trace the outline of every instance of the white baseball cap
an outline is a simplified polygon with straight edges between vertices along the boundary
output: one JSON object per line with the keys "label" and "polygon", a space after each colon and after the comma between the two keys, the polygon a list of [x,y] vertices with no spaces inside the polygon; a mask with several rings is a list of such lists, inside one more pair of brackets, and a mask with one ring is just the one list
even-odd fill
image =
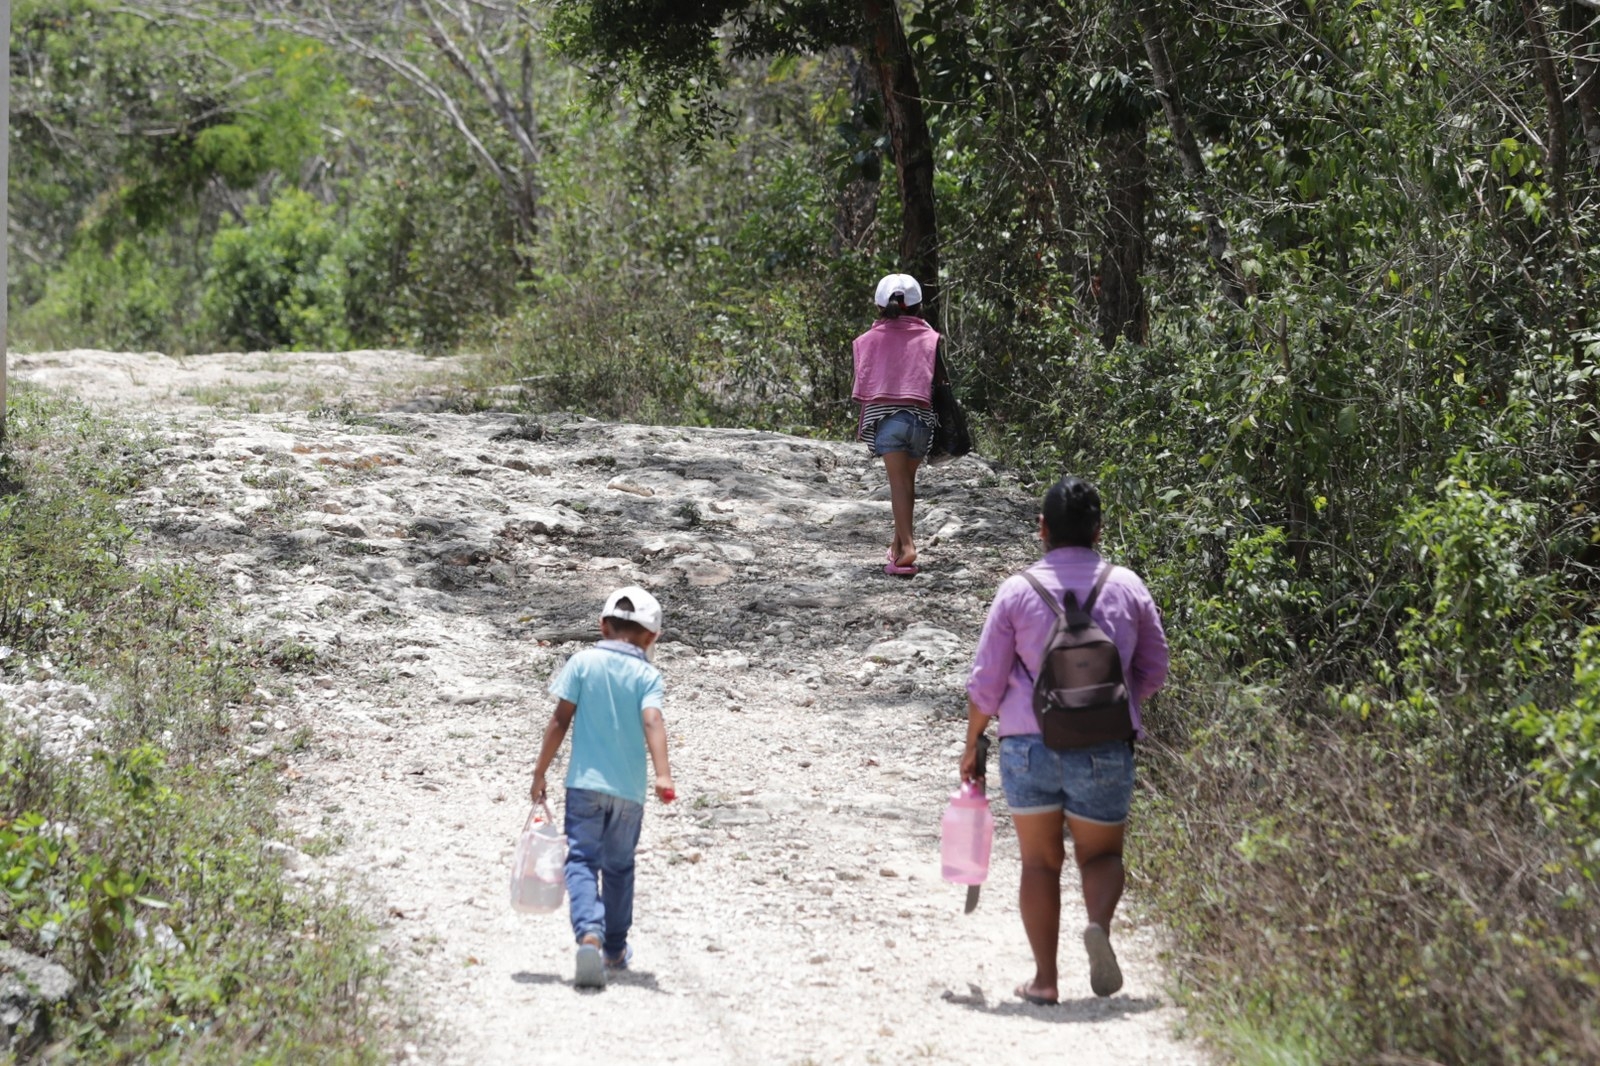
{"label": "white baseball cap", "polygon": [[884,276],[877,284],[875,298],[878,307],[887,307],[894,294],[900,294],[906,307],[911,307],[922,303],[922,290],[916,279],[907,274],[896,273]]}
{"label": "white baseball cap", "polygon": [[[662,631],[663,613],[660,603],[648,592],[639,586],[631,585],[616,590],[608,598],[602,611],[601,618],[614,618],[635,622],[650,631],[658,634]],[[624,601],[628,601],[629,607],[618,606]]]}

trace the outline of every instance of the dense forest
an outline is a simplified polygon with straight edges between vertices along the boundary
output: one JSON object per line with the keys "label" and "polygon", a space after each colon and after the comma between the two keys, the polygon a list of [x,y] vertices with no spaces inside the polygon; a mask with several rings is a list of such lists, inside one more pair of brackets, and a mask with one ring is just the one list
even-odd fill
{"label": "dense forest", "polygon": [[1096,479],[1108,501],[1107,551],[1147,575],[1177,650],[1174,683],[1153,710],[1130,874],[1173,940],[1176,992],[1225,1055],[1258,1062],[1559,1062],[1600,1060],[1600,633],[1595,612],[1600,463],[1600,4],[1590,0],[1098,0],[347,0],[14,0],[12,33],[11,314],[14,348],[215,349],[410,347],[483,353],[462,404],[508,403],[619,418],[843,434],[851,421],[849,339],[867,323],[875,277],[902,268],[924,280],[983,453],[1040,480],[1071,471]]}

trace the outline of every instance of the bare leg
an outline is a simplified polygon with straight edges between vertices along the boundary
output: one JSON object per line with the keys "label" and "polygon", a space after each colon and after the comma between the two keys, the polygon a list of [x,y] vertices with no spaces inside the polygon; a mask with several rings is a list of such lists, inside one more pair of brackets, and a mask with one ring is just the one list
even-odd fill
{"label": "bare leg", "polygon": [[914,542],[913,525],[915,498],[915,477],[920,461],[906,452],[891,452],[883,456],[890,489],[895,534],[890,546],[898,565],[907,566],[915,563],[917,553]]}
{"label": "bare leg", "polygon": [[1057,811],[1013,816],[1021,853],[1022,867],[1019,904],[1025,929],[1035,960],[1036,970],[1033,980],[1017,992],[1054,1001],[1058,994],[1057,951],[1060,921],[1060,879],[1065,857],[1063,834],[1064,813]]}
{"label": "bare leg", "polygon": [[1069,817],[1067,821],[1073,839],[1075,858],[1080,870],[1085,907],[1089,921],[1100,926],[1109,933],[1116,908],[1124,888],[1125,876],[1122,854],[1126,825],[1106,825]]}
{"label": "bare leg", "polygon": [[1123,977],[1109,937],[1113,917],[1124,886],[1124,869],[1122,850],[1125,830],[1123,825],[1110,826],[1068,817],[1068,821],[1074,844],[1075,858],[1079,866],[1086,910],[1089,922],[1083,933],[1083,941],[1089,959],[1091,988],[1097,996],[1111,996],[1123,986]]}

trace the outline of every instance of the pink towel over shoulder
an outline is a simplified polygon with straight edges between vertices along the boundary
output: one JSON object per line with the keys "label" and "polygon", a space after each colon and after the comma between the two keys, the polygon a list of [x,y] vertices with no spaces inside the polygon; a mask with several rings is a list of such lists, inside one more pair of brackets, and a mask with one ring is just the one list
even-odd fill
{"label": "pink towel over shoulder", "polygon": [[923,320],[910,314],[894,319],[878,319],[868,331],[856,338],[853,345],[855,377],[852,398],[864,404],[903,402],[910,406],[930,407],[936,354],[940,335]]}

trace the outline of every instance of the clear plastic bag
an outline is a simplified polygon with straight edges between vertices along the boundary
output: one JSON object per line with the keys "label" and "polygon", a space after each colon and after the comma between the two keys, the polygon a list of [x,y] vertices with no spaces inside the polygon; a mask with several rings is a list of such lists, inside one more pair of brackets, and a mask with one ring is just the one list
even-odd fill
{"label": "clear plastic bag", "polygon": [[531,811],[517,843],[510,881],[510,899],[513,909],[522,913],[539,914],[550,913],[560,908],[565,898],[564,866],[567,853],[567,838],[556,827],[548,806],[541,803]]}

